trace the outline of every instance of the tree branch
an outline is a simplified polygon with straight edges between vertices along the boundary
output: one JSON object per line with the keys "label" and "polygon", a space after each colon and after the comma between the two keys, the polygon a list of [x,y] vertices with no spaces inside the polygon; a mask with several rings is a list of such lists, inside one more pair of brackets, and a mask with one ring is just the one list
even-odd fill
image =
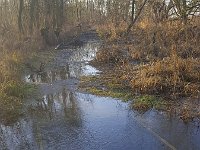
{"label": "tree branch", "polygon": [[144,0],[144,1],[137,14],[134,19],[135,20],[131,20],[131,22],[127,29],[127,33],[126,34],[128,35],[131,29],[138,19],[144,7],[148,1],[149,0]]}

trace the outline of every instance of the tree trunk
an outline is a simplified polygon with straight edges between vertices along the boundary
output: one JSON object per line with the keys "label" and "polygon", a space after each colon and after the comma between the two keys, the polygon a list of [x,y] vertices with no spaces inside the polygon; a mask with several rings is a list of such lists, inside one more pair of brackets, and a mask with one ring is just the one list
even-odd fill
{"label": "tree trunk", "polygon": [[24,4],[24,0],[19,0],[20,4],[19,5],[19,9],[18,22],[18,27],[20,32],[23,32],[22,17]]}
{"label": "tree trunk", "polygon": [[131,21],[133,22],[134,21],[135,11],[135,0],[132,0],[132,8]]}
{"label": "tree trunk", "polygon": [[63,22],[64,18],[64,1],[62,0],[60,0],[60,25],[59,25],[61,29],[63,24],[64,20]]}
{"label": "tree trunk", "polygon": [[30,12],[29,13],[30,17],[29,30],[31,34],[33,30],[34,17],[34,13],[36,0],[31,0],[30,5]]}
{"label": "tree trunk", "polygon": [[131,30],[131,29],[139,17],[144,7],[148,1],[149,0],[144,0],[143,4],[142,5],[138,11],[138,13],[137,14],[131,22],[127,29],[127,36]]}

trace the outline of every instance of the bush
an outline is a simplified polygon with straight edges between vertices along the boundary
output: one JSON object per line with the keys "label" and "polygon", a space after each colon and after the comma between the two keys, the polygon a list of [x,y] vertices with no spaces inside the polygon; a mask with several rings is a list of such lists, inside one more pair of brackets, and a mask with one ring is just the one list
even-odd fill
{"label": "bush", "polygon": [[151,63],[147,65],[143,66],[141,65],[132,79],[130,83],[130,85],[134,91],[138,91],[142,93],[154,94],[157,93],[163,93],[166,95],[170,94],[171,95],[183,95],[187,96],[194,95],[198,95],[200,90],[200,84],[199,86],[200,78],[200,67],[199,69],[200,62],[199,60],[191,58],[185,59],[175,56],[171,56],[173,57],[166,58],[163,60]]}

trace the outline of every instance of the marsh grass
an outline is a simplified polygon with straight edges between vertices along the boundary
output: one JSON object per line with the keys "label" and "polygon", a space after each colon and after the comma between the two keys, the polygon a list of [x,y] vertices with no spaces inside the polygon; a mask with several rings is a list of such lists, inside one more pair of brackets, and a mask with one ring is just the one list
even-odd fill
{"label": "marsh grass", "polygon": [[140,66],[135,74],[135,76],[131,78],[130,85],[132,87],[133,91],[137,91],[144,94],[146,93],[150,94],[157,93],[157,94],[161,93],[165,93],[165,95],[178,96],[197,96],[199,95],[200,87],[199,83],[200,81],[200,72],[199,68],[198,68],[200,64],[198,60],[191,58],[187,59],[183,59],[175,56],[176,57],[165,58],[167,59],[155,62],[154,62],[144,66],[142,65]]}
{"label": "marsh grass", "polygon": [[127,26],[127,22],[123,21],[119,22],[117,25],[111,21],[107,21],[106,24],[97,25],[96,27],[100,37],[107,40],[108,41],[115,41],[123,36],[126,31]]}
{"label": "marsh grass", "polygon": [[79,85],[79,89],[90,93],[93,94],[100,96],[104,96],[108,97],[119,98],[123,100],[124,101],[128,101],[132,99],[133,99],[133,95],[131,94],[130,89],[123,87],[120,82],[116,82],[114,81],[118,81],[111,77],[106,77],[106,78],[102,76],[88,76],[86,77],[82,77]]}
{"label": "marsh grass", "polygon": [[[200,34],[199,21],[196,20],[185,26],[177,22],[167,22],[164,24],[156,24],[144,19],[137,24],[126,39],[122,37],[119,40],[119,36],[115,38],[119,41],[117,42],[112,38],[107,42],[97,54],[95,61],[97,63],[102,63],[106,64],[111,63],[122,68],[114,71],[117,75],[119,80],[123,80],[132,88],[133,92],[143,94],[152,94],[169,95],[175,99],[181,96],[200,96],[200,49]],[[108,32],[110,37],[112,37],[111,29],[115,31],[114,35],[118,35],[122,32],[115,26],[108,24],[106,29],[105,25],[99,28],[100,34]],[[104,34],[102,35],[106,36],[108,35]],[[120,70],[120,72],[116,71]]]}
{"label": "marsh grass", "polygon": [[120,99],[126,102],[130,101],[131,103],[131,107],[136,110],[142,112],[144,112],[148,110],[153,108],[159,110],[163,110],[168,111],[169,108],[171,104],[170,101],[167,101],[163,99],[160,97],[152,95],[143,95],[139,96],[135,95],[130,87],[126,87],[115,78],[108,77],[108,75],[105,79],[105,76],[92,76],[88,77],[83,77],[81,78],[81,82],[79,86],[79,89],[99,96],[110,97]]}
{"label": "marsh grass", "polygon": [[[191,113],[193,111],[193,107],[189,107],[187,111],[184,109],[182,99],[188,98],[187,102],[192,104],[193,103],[192,99],[199,98],[200,94],[200,29],[199,27],[200,21],[199,17],[186,25],[181,24],[179,21],[168,21],[158,24],[156,24],[147,19],[141,19],[135,25],[130,34],[126,37],[121,34],[122,30],[113,25],[105,24],[101,27],[100,26],[98,31],[102,37],[103,36],[105,43],[97,53],[96,59],[91,63],[95,65],[102,64],[107,65],[112,64],[110,68],[103,72],[102,78],[105,82],[102,81],[106,87],[113,89],[114,86],[118,87],[117,83],[123,88],[129,88],[129,91],[133,97],[137,97],[133,104],[133,108],[145,110],[159,106],[165,107],[167,105],[167,109],[174,106],[185,121],[186,119],[194,115],[189,115],[195,113],[199,115],[199,110],[196,109],[195,112]],[[112,78],[115,80],[107,80],[107,78]],[[171,106],[165,103],[170,102]],[[160,100],[161,97],[164,101]],[[181,102],[178,105],[177,102]]]}
{"label": "marsh grass", "polygon": [[152,108],[159,110],[167,110],[168,106],[169,104],[170,106],[170,103],[166,101],[165,102],[162,98],[151,95],[141,95],[143,96],[139,96],[134,99],[132,103],[132,108],[136,110],[145,112],[146,111]]}
{"label": "marsh grass", "polygon": [[15,122],[23,113],[24,100],[30,96],[36,91],[36,87],[35,86],[24,83],[21,78],[22,76],[23,70],[25,66],[24,64],[27,59],[28,61],[27,53],[22,51],[22,50],[16,48],[16,50],[12,49],[5,49],[8,48],[6,45],[2,45],[4,46],[0,48],[0,54],[1,52],[0,59],[0,121],[5,124],[11,124]]}
{"label": "marsh grass", "polygon": [[99,89],[95,87],[90,87],[86,88],[86,91],[93,94],[101,96],[110,97],[122,99],[124,101],[128,101],[132,99],[133,99],[133,97],[130,92],[122,89],[106,89],[108,90]]}
{"label": "marsh grass", "polygon": [[14,81],[10,81],[6,83],[0,85],[0,121],[1,121],[6,124],[11,124],[17,120],[18,120],[19,117],[23,115],[23,106],[25,98],[31,97],[37,89],[35,86]]}

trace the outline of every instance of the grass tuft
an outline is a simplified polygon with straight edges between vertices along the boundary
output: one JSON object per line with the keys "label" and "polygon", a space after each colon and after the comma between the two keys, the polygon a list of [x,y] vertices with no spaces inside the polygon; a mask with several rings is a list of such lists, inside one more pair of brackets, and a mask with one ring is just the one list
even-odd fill
{"label": "grass tuft", "polygon": [[134,110],[142,111],[146,111],[152,108],[154,108],[160,110],[165,110],[167,109],[167,105],[169,105],[168,103],[161,98],[155,96],[149,95],[142,95],[144,96],[140,96],[135,99],[132,104],[132,108],[136,109]]}

